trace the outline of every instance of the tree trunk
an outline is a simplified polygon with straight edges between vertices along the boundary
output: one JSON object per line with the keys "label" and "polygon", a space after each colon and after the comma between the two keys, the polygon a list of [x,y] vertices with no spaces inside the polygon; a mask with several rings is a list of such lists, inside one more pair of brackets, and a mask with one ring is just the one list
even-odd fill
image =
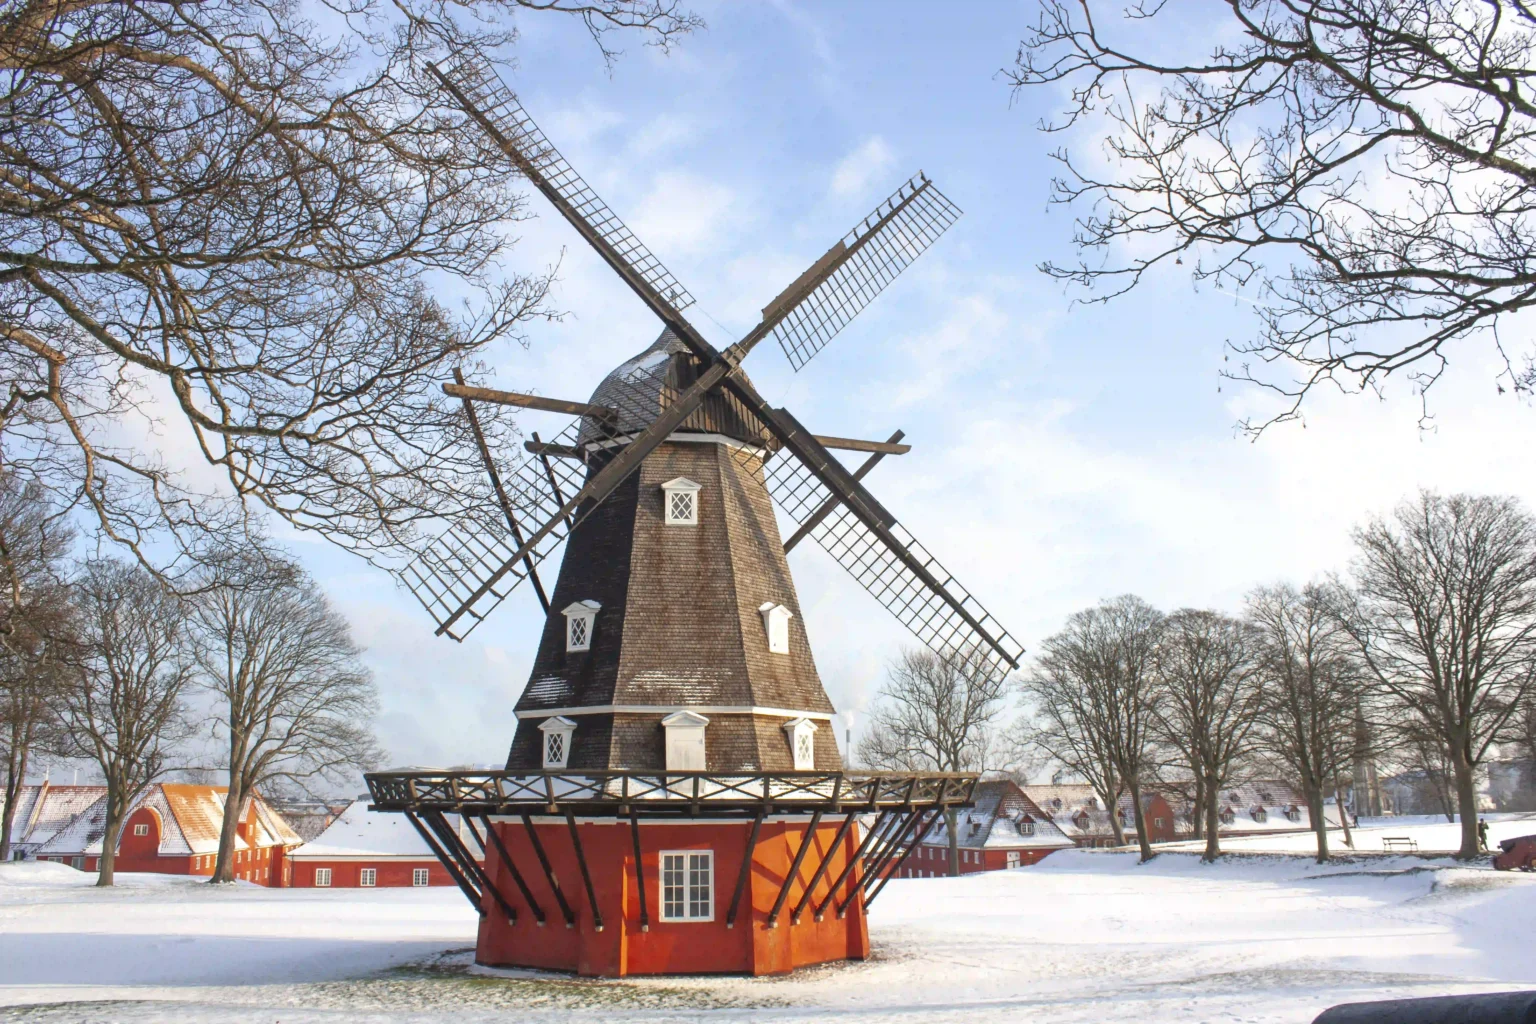
{"label": "tree trunk", "polygon": [[1346,847],[1353,850],[1354,846],[1352,835],[1348,818],[1349,814],[1345,801],[1342,787],[1336,786],[1335,793],[1336,805],[1339,811],[1344,842]]}
{"label": "tree trunk", "polygon": [[1205,809],[1208,788],[1205,778],[1201,775],[1197,775],[1195,779],[1195,787],[1194,804],[1191,817],[1192,831],[1192,837],[1197,840],[1204,838],[1206,833],[1207,816]]}
{"label": "tree trunk", "polygon": [[1326,863],[1329,859],[1327,827],[1321,786],[1307,786],[1306,794],[1312,826],[1317,842],[1316,862],[1320,864]]}
{"label": "tree trunk", "polygon": [[0,815],[0,863],[10,861],[16,804],[20,788],[24,785],[30,742],[30,738],[20,735],[21,729],[20,725],[13,725],[6,766],[7,772],[3,797],[3,811]]}
{"label": "tree trunk", "polygon": [[1456,802],[1461,821],[1461,847],[1456,855],[1458,859],[1470,860],[1479,857],[1477,829],[1477,806],[1475,784],[1475,769],[1463,750],[1458,749],[1453,752],[1452,759],[1456,792]]}
{"label": "tree trunk", "polygon": [[1109,819],[1113,837],[1116,846],[1126,846],[1126,838],[1120,818],[1118,804],[1119,793],[1117,792],[1112,799],[1107,800],[1105,805],[1109,812]]}
{"label": "tree trunk", "polygon": [[1144,812],[1140,798],[1141,793],[1139,781],[1132,781],[1130,785],[1134,825],[1140,850],[1140,859],[1143,864],[1152,859],[1154,855],[1148,837]]}
{"label": "tree trunk", "polygon": [[949,873],[951,877],[959,876],[958,831],[957,813],[952,807],[946,809],[946,823],[948,834],[948,849]]}
{"label": "tree trunk", "polygon": [[245,799],[243,781],[235,769],[231,768],[221,824],[220,840],[214,871],[209,883],[230,883],[234,881],[234,861],[239,824]]}
{"label": "tree trunk", "polygon": [[110,775],[108,781],[107,807],[105,827],[101,842],[102,846],[98,864],[99,871],[97,887],[109,887],[114,885],[115,856],[120,832],[125,814],[120,789],[121,784],[112,780]]}
{"label": "tree trunk", "polygon": [[1218,791],[1217,780],[1211,779],[1204,784],[1206,795],[1206,805],[1203,809],[1206,832],[1206,846],[1203,860],[1208,863],[1213,863],[1220,857],[1218,805],[1213,795]]}

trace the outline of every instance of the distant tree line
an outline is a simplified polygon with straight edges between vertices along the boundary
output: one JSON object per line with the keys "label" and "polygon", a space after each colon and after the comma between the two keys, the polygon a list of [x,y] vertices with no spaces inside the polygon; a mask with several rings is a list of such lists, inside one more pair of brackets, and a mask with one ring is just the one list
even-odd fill
{"label": "distant tree line", "polygon": [[0,754],[3,758],[5,813],[0,824],[0,860],[9,859],[15,801],[29,770],[41,760],[84,759],[104,779],[107,789],[99,884],[112,885],[117,842],[124,820],[148,787],[177,769],[214,767],[223,772],[228,788],[213,881],[232,881],[236,835],[258,786],[287,791],[337,782],[382,760],[371,730],[376,704],[374,686],[345,620],[306,573],[275,546],[259,538],[201,554],[196,585],[179,593],[138,562],[112,557],[71,558],[72,536],[49,511],[44,491],[0,473]]}
{"label": "distant tree line", "polygon": [[[1478,855],[1476,786],[1479,772],[1499,748],[1536,756],[1536,520],[1514,498],[1423,492],[1353,531],[1355,554],[1346,571],[1305,584],[1277,583],[1254,587],[1237,615],[1206,609],[1159,610],[1131,594],[1071,614],[1062,630],[1046,638],[1013,688],[1023,712],[1008,730],[999,729],[1010,696],[1001,685],[976,694],[962,658],[907,654],[892,670],[859,755],[871,766],[1000,771],[1051,763],[1085,779],[1111,810],[1128,795],[1141,856],[1152,857],[1141,797],[1150,786],[1188,789],[1194,835],[1205,839],[1207,860],[1220,856],[1218,794],[1239,779],[1270,775],[1294,785],[1306,802],[1321,862],[1330,856],[1326,802],[1336,803],[1348,843],[1347,794],[1365,764],[1392,764],[1436,781],[1444,789],[1447,814],[1460,820],[1460,858]],[[914,672],[913,664],[949,666],[948,673]],[[1110,813],[1116,839],[1127,841],[1119,815]]]}

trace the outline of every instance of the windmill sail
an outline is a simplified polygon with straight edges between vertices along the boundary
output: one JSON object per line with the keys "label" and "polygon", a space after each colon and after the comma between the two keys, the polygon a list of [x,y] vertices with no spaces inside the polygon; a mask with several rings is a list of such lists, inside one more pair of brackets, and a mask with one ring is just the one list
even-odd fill
{"label": "windmill sail", "polygon": [[431,67],[466,112],[485,128],[514,163],[663,319],[676,318],[696,300],[649,250],[575,170],[546,137],[487,61],[477,55],[463,57],[442,68]]}
{"label": "windmill sail", "polygon": [[764,471],[769,492],[777,506],[799,527],[830,503],[832,507],[810,528],[809,535],[923,643],[940,656],[961,656],[978,666],[991,678],[1001,678],[1017,668],[1025,648],[898,522],[891,518],[885,525],[894,542],[904,548],[904,558],[847,507],[797,458],[784,453],[769,460]]}
{"label": "windmill sail", "polygon": [[[815,356],[834,336],[957,220],[962,212],[920,172],[892,194],[830,250],[811,270],[764,309],[764,320],[783,313],[771,332],[797,372]],[[847,252],[852,252],[828,274],[818,275],[818,269]]]}

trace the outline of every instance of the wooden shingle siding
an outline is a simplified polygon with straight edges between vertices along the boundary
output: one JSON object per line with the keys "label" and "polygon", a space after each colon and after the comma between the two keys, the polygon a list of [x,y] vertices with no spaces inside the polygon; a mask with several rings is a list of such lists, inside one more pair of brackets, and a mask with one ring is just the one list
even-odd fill
{"label": "wooden shingle siding", "polygon": [[[569,539],[529,682],[516,707],[522,714],[508,759],[508,768],[538,768],[542,761],[537,711],[609,706],[657,708],[751,707],[828,714],[834,711],[817,673],[759,458],[732,445],[702,440],[670,440],[653,451],[638,471],[576,528]],[[662,768],[666,757],[660,714],[578,714],[568,763],[571,768]],[[706,757],[709,770],[794,770],[792,752],[782,727],[787,718],[707,712]],[[661,484],[679,477],[700,483],[698,521],[691,525],[666,524]],[[557,610],[582,599],[599,602],[590,651],[566,652],[565,617]],[[771,601],[789,610],[789,653],[770,653],[759,607]],[[741,437],[751,435],[725,408],[684,429]],[[824,770],[841,767],[834,729],[823,723],[816,735],[816,768]],[[593,403],[627,408],[616,371],[593,395]],[[686,387],[687,357],[673,354],[669,373]]]}

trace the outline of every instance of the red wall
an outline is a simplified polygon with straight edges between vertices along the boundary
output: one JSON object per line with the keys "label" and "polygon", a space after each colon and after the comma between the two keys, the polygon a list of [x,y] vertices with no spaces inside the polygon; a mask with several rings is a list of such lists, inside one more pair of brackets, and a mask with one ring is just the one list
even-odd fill
{"label": "red wall", "polygon": [[[124,822],[114,865],[115,871],[188,875],[212,877],[215,860],[215,854],[167,856],[157,853],[162,836],[159,816],[152,807],[142,806]],[[270,887],[283,886],[283,872],[287,848],[278,846],[242,851],[234,867],[234,877]],[[99,871],[99,860],[96,856],[85,857],[83,871]],[[148,833],[144,836],[134,835],[134,825],[148,825]],[[69,863],[71,858],[53,858]]]}
{"label": "red wall", "polygon": [[376,887],[412,887],[413,869],[425,867],[429,870],[429,886],[455,885],[454,880],[437,860],[398,861],[385,859],[365,861],[329,861],[317,859],[293,859],[291,863],[291,887],[314,888],[315,869],[320,868],[332,869],[331,888],[359,888],[360,871],[365,868],[376,869]]}
{"label": "red wall", "polygon": [[[842,921],[830,906],[822,922],[816,922],[812,912],[857,846],[857,827],[830,854],[831,862],[798,926],[790,923],[790,915],[834,839],[840,821],[818,826],[775,928],[767,927],[767,918],[806,830],[806,822],[764,822],[759,832],[746,889],[734,927],[725,924],[746,845],[750,822],[646,823],[641,828],[641,864],[650,922],[642,931],[629,822],[586,822],[577,826],[604,928],[598,932],[567,824],[547,819],[534,823],[557,884],[575,913],[576,927],[568,928],[521,821],[498,823],[496,827],[516,867],[546,915],[546,925],[539,927],[514,880],[494,851],[488,859],[489,878],[518,914],[511,925],[488,893],[476,956],[482,964],[538,967],[604,976],[650,973],[783,973],[802,965],[868,956],[869,944],[862,906],[856,900]],[[692,849],[714,851],[714,920],[710,922],[664,922],[660,920],[659,852]],[[839,901],[852,892],[852,877],[838,892]]]}
{"label": "red wall", "polygon": [[[949,851],[947,846],[924,845],[913,851],[899,871],[897,876],[906,878],[921,877],[947,877],[949,873]],[[960,874],[1006,869],[1007,865],[1007,851],[1003,849],[969,850],[961,849]],[[1019,866],[1037,863],[1053,851],[1049,849],[1020,849],[1015,851],[1018,855]]]}

